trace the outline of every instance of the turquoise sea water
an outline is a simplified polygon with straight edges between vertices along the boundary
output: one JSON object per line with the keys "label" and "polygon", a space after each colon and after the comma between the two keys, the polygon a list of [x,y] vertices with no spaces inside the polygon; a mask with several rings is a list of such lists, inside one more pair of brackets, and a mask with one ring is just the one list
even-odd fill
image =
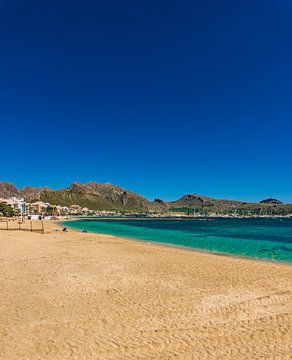
{"label": "turquoise sea water", "polygon": [[115,219],[108,220],[86,219],[65,222],[64,224],[74,228],[91,232],[115,235],[120,237],[133,238],[139,240],[146,240],[159,243],[188,247],[201,250],[234,255],[289,262],[292,262],[292,219],[223,219],[219,218],[210,220],[198,219],[171,220],[167,219]]}

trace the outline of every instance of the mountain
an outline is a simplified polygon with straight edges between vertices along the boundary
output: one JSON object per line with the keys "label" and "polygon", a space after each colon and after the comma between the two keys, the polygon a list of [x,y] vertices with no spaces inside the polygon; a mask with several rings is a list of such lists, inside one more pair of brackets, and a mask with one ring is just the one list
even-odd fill
{"label": "mountain", "polygon": [[77,182],[73,182],[69,188],[58,190],[43,190],[40,195],[40,200],[53,204],[57,204],[65,206],[76,204],[96,210],[128,210],[144,212],[151,209],[151,203],[143,197],[132,192],[115,185],[109,184],[99,184],[94,182],[90,182],[86,184],[81,184]]}
{"label": "mountain", "polygon": [[283,205],[283,202],[280,201],[276,199],[270,198],[263,200],[259,203],[264,204],[272,204],[279,205]]}
{"label": "mountain", "polygon": [[13,183],[7,182],[1,182],[0,180],[0,198],[4,198],[5,199],[11,197],[18,196],[19,194],[18,190],[14,185]]}
{"label": "mountain", "polygon": [[223,214],[235,212],[245,214],[251,212],[255,214],[281,214],[292,213],[292,205],[285,205],[278,200],[270,198],[257,203],[249,203],[240,201],[232,200],[217,199],[196,194],[186,194],[177,200],[170,202],[165,202],[158,198],[151,202],[142,196],[118,186],[109,183],[101,184],[92,181],[86,184],[82,184],[78,182],[74,182],[67,188],[57,190],[53,190],[47,187],[35,187],[27,186],[21,189],[17,189],[12,183],[6,182],[0,182],[0,198],[19,197],[23,197],[26,201],[31,202],[39,200],[55,205],[69,206],[72,205],[79,205],[94,210],[118,210],[122,211],[147,212],[151,211],[162,212],[170,211],[191,213],[196,212],[205,214],[214,212]]}
{"label": "mountain", "polygon": [[35,187],[27,186],[21,189],[17,189],[13,183],[0,181],[0,198],[4,198],[5,199],[13,197],[16,197],[25,198],[28,202],[40,199],[41,193],[46,190],[51,190],[47,187]]}
{"label": "mountain", "polygon": [[196,213],[207,214],[211,213],[224,214],[234,214],[247,215],[251,214],[258,215],[284,215],[292,213],[292,204],[284,204],[278,200],[272,198],[264,200],[259,203],[251,203],[234,200],[228,200],[212,198],[195,194],[186,194],[179,199],[168,203],[171,211],[180,212],[184,212],[189,214]]}
{"label": "mountain", "polygon": [[35,187],[27,186],[23,188],[18,190],[19,194],[19,195],[21,198],[25,198],[26,201],[31,202],[40,199],[41,195],[44,191],[50,191],[52,190],[47,187]]}
{"label": "mountain", "polygon": [[21,197],[27,201],[32,202],[40,200],[55,205],[69,206],[75,204],[95,210],[119,210],[143,212],[162,208],[161,204],[152,203],[143,197],[132,192],[115,185],[109,184],[99,184],[95,182],[90,182],[86,184],[82,184],[77,182],[72,183],[70,187],[58,190],[53,190],[47,187],[35,187],[27,186],[21,189],[17,189],[12,183],[0,182],[0,198]]}
{"label": "mountain", "polygon": [[242,202],[234,200],[226,200],[211,198],[209,197],[196,194],[186,194],[179,199],[175,201],[173,201],[169,203],[171,206],[175,206],[198,207],[202,206],[206,207],[219,206],[238,206],[243,203]]}

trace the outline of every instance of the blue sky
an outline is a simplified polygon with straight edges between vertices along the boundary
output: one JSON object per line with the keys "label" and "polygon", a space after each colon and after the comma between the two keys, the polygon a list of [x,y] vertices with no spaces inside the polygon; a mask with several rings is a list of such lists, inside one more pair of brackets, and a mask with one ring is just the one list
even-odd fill
{"label": "blue sky", "polygon": [[111,182],[142,194],[149,198],[160,197],[167,200],[175,199],[186,193],[199,193],[211,196],[255,201],[272,196],[292,203],[292,27],[291,23],[292,7],[289,1],[157,1],[17,1],[0,1],[0,82],[1,180],[12,181],[18,186],[31,185],[47,185],[53,188],[68,186],[73,181]]}

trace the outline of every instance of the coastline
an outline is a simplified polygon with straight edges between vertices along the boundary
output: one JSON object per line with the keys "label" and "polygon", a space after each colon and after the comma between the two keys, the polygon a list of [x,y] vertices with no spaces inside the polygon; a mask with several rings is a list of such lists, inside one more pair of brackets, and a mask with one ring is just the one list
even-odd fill
{"label": "coastline", "polygon": [[[289,261],[283,261],[256,257],[240,255],[236,255],[231,253],[219,252],[197,248],[189,246],[185,246],[172,243],[153,241],[155,240],[140,239],[132,237],[112,235],[110,234],[95,232],[88,231],[88,233],[106,236],[111,236],[119,239],[123,239],[129,241],[140,242],[156,246],[167,247],[184,250],[197,252],[203,254],[208,254],[218,256],[235,258],[236,259],[241,259],[251,261],[258,261],[266,263],[277,264],[287,266],[292,266],[292,263]],[[57,224],[65,226],[73,231],[81,233],[83,231],[79,229],[66,224],[65,225],[66,221],[78,221],[83,219],[78,219],[74,218],[69,220],[55,222]]]}
{"label": "coastline", "polygon": [[61,232],[61,224],[47,221],[45,234],[16,231],[0,231],[0,279],[2,291],[0,306],[0,341],[2,345],[0,351],[0,360],[29,359],[56,360],[79,359],[174,359],[200,359],[205,358],[216,359],[277,358],[288,359],[292,332],[292,267],[285,264],[214,254],[141,241],[91,233],[83,233],[75,229],[67,232]]}

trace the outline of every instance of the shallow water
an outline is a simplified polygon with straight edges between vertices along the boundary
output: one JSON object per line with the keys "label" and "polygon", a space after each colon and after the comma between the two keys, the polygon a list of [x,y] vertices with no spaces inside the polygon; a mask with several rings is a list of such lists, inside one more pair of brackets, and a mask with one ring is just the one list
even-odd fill
{"label": "shallow water", "polygon": [[208,251],[233,255],[289,262],[292,262],[292,219],[219,219],[210,220],[198,219],[186,219],[182,220],[178,219],[120,219],[108,220],[86,219],[75,221],[68,221],[63,224],[78,229],[98,233],[109,234],[118,236],[181,246]]}

